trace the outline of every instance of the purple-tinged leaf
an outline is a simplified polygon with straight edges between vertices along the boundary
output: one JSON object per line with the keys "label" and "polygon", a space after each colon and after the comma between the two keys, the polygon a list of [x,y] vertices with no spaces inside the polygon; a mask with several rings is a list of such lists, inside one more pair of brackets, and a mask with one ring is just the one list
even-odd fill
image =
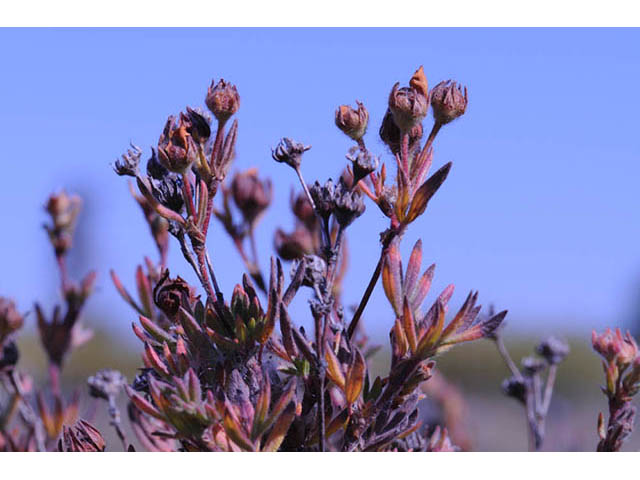
{"label": "purple-tinged leaf", "polygon": [[422,264],[422,242],[420,238],[414,245],[407,267],[404,282],[404,293],[406,297],[410,298],[417,283],[420,272],[421,262]]}
{"label": "purple-tinged leaf", "polygon": [[414,196],[408,213],[404,223],[408,224],[412,222],[425,211],[426,208],[429,201],[445,180],[450,170],[452,164],[449,162],[442,167],[437,171],[419,187]]}

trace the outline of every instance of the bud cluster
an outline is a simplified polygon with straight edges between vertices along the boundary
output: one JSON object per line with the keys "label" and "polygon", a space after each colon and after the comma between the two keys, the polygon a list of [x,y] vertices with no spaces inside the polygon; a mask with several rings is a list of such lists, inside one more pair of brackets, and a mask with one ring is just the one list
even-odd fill
{"label": "bud cluster", "polygon": [[51,220],[51,224],[45,226],[57,257],[64,256],[72,245],[72,239],[78,214],[81,208],[81,201],[79,197],[74,195],[68,195],[64,190],[56,194],[52,194],[45,205],[45,209],[50,216]]}
{"label": "bud cluster", "polygon": [[593,330],[592,335],[592,344],[594,349],[603,359],[603,368],[605,375],[605,385],[601,389],[608,399],[610,416],[607,426],[604,425],[604,418],[601,413],[598,420],[598,432],[600,439],[598,446],[598,451],[617,451],[621,449],[623,443],[633,430],[636,409],[631,403],[631,398],[640,391],[640,355],[636,341],[629,332],[623,335],[620,329],[613,330],[607,328],[600,336]]}

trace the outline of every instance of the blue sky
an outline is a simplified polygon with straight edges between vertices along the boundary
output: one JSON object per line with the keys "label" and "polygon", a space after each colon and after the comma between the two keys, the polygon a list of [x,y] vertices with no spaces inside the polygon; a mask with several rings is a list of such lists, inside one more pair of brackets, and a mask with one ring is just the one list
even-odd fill
{"label": "blue sky", "polygon": [[[270,149],[284,135],[312,145],[302,167],[308,180],[339,175],[350,142],[332,124],[337,105],[362,100],[372,115],[367,145],[391,162],[377,134],[390,88],[397,80],[406,84],[416,67],[423,64],[430,85],[451,77],[469,86],[470,104],[466,116],[443,129],[436,144],[434,166],[453,161],[453,171],[423,217],[412,226],[403,243],[406,252],[418,237],[423,237],[425,262],[437,263],[435,290],[455,282],[457,306],[470,289],[479,289],[481,302],[509,309],[511,327],[533,331],[574,330],[586,334],[590,328],[628,321],[640,292],[640,242],[638,121],[640,72],[639,30],[579,29],[282,29],[26,30],[0,29],[2,74],[0,78],[0,134],[4,180],[0,192],[0,295],[13,296],[25,311],[36,298],[51,306],[57,294],[55,265],[41,226],[45,218],[42,205],[50,191],[63,187],[85,195],[86,208],[81,221],[82,248],[72,253],[72,264],[79,273],[92,266],[99,271],[98,289],[90,304],[93,316],[109,327],[126,333],[135,317],[118,299],[107,272],[113,266],[130,288],[135,266],[145,254],[156,255],[139,211],[129,195],[126,182],[111,172],[110,164],[132,141],[146,150],[156,143],[166,117],[189,106],[201,106],[209,82],[222,77],[236,84],[242,98],[236,170],[255,166],[275,180],[275,201],[260,226],[259,241],[271,248],[273,232],[278,225],[290,230],[294,222],[288,212],[288,195],[296,181],[290,170],[270,160]],[[377,233],[386,227],[383,216],[372,205],[350,231],[352,269],[347,279],[347,303],[358,302],[378,255]],[[227,293],[239,279],[242,264],[218,225],[210,236],[209,247]],[[377,288],[365,321],[375,334],[386,335],[392,319],[381,288]],[[174,243],[170,263],[171,271],[193,280]],[[302,299],[295,308],[298,318],[307,315]],[[268,254],[263,251],[262,264],[268,266]]]}

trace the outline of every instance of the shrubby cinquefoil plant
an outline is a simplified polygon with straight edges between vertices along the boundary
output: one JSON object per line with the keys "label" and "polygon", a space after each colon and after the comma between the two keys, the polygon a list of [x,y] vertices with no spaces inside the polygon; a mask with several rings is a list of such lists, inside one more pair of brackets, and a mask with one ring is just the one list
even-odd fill
{"label": "shrubby cinquefoil plant", "polygon": [[[405,86],[393,85],[378,134],[389,151],[373,153],[365,144],[370,116],[363,102],[337,107],[334,125],[355,143],[346,153],[345,169],[336,177],[306,183],[303,172],[310,145],[286,137],[274,143],[270,157],[297,176],[301,189],[290,197],[295,229],[274,232],[275,253],[264,271],[258,255],[268,249],[256,244],[256,231],[272,199],[273,185],[254,168],[229,176],[240,129],[234,116],[241,106],[237,87],[225,81],[212,82],[205,97],[206,109],[191,108],[168,118],[148,160],[142,163],[142,150],[134,145],[113,165],[117,175],[132,177],[131,191],[142,211],[158,251],[157,261],[146,257],[135,273],[136,294],[130,293],[115,272],[110,272],[116,289],[137,315],[132,330],[144,346],[139,374],[129,383],[119,372],[104,369],[88,379],[89,394],[106,402],[110,421],[126,451],[135,449],[126,437],[116,399],[124,389],[129,400],[126,417],[142,448],[153,451],[451,451],[458,449],[445,427],[422,425],[419,402],[434,371],[436,357],[461,343],[487,338],[494,340],[513,376],[504,383],[505,392],[525,405],[533,450],[540,448],[558,363],[569,353],[565,343],[550,338],[537,348],[538,358],[525,359],[520,370],[507,353],[499,329],[507,312],[482,314],[477,292],[470,292],[461,306],[449,308],[454,288],[451,284],[426,305],[436,266],[423,267],[422,241],[417,240],[408,258],[402,258],[399,245],[414,222],[423,214],[451,171],[451,162],[430,173],[438,131],[467,112],[468,90],[449,80],[430,89],[421,66]],[[89,338],[77,320],[93,288],[93,273],[76,286],[66,274],[65,260],[80,204],[78,199],[62,193],[51,197],[46,207],[53,221],[46,227],[60,268],[65,310],[57,306],[49,316],[38,304],[35,308],[41,341],[49,360],[49,384],[40,391],[16,367],[18,352],[13,339],[24,318],[12,301],[0,298],[0,401],[0,450],[102,451],[107,447],[100,431],[78,415],[77,397],[66,398],[60,390],[59,374],[70,350]],[[600,420],[600,450],[616,450],[631,430],[634,411],[627,401],[638,389],[637,347],[631,339],[610,333],[594,338],[594,347],[604,357],[611,416],[608,429]],[[367,285],[348,287],[362,290],[361,299],[353,312],[342,303],[349,228],[369,209],[376,208],[388,219],[388,227],[380,233],[380,252]],[[370,359],[376,348],[368,344],[363,321],[370,296],[380,280],[390,305],[388,321],[391,361],[387,373],[374,377]],[[207,249],[212,231],[227,233],[247,270],[231,293],[221,291],[214,258]],[[172,237],[199,283],[193,286],[166,265]],[[310,332],[288,309],[302,289],[309,289]],[[429,129],[424,123],[430,108],[434,115]]]}

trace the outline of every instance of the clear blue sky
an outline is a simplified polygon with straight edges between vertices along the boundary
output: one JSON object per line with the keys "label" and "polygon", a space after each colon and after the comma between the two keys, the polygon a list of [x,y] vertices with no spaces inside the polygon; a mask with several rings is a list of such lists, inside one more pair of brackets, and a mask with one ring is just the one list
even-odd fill
{"label": "clear blue sky", "polygon": [[[405,236],[405,250],[422,236],[425,262],[437,262],[435,289],[455,282],[457,306],[470,289],[479,289],[482,302],[509,309],[512,328],[580,331],[628,320],[640,291],[640,242],[638,115],[640,108],[639,30],[390,29],[124,30],[0,30],[0,131],[3,180],[0,192],[0,295],[14,296],[25,311],[36,297],[50,306],[57,295],[54,262],[41,226],[45,218],[42,206],[49,192],[64,186],[87,197],[80,233],[90,240],[71,258],[75,266],[86,261],[99,270],[98,290],[90,305],[109,327],[128,332],[135,316],[118,300],[107,271],[113,266],[130,288],[135,266],[145,254],[156,255],[139,211],[129,195],[126,182],[111,172],[110,164],[132,141],[146,150],[156,143],[166,117],[190,106],[201,106],[209,82],[222,76],[236,84],[242,98],[236,170],[256,166],[276,183],[275,202],[260,226],[259,240],[271,248],[273,231],[279,224],[288,230],[294,223],[288,212],[288,192],[296,183],[291,171],[270,160],[270,148],[285,134],[313,146],[302,166],[307,179],[335,177],[343,166],[349,142],[332,124],[336,105],[362,100],[372,114],[368,145],[391,161],[376,134],[392,84],[406,81],[421,63],[431,84],[451,77],[469,86],[470,104],[466,116],[442,130],[435,152],[435,167],[453,160],[453,171],[425,214]],[[346,301],[356,302],[365,286],[378,253],[378,234],[386,222],[373,206],[349,232],[352,264]],[[243,266],[217,225],[208,243],[226,291],[230,292]],[[366,317],[370,330],[385,336],[393,319],[379,287]],[[193,279],[173,243],[171,271]],[[307,315],[301,301],[296,314]]]}

